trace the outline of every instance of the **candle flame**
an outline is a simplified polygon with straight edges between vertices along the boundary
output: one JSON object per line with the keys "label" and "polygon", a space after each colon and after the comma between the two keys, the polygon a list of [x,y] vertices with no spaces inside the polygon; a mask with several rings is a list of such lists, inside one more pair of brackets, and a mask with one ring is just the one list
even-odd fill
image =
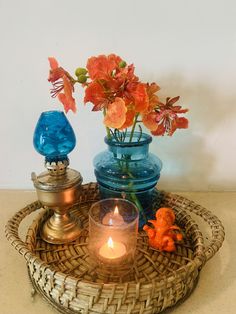
{"label": "candle flame", "polygon": [[110,236],[107,243],[109,248],[113,249],[114,247],[113,241],[111,237]]}
{"label": "candle flame", "polygon": [[115,206],[114,213],[116,215],[120,214],[119,213],[118,206]]}

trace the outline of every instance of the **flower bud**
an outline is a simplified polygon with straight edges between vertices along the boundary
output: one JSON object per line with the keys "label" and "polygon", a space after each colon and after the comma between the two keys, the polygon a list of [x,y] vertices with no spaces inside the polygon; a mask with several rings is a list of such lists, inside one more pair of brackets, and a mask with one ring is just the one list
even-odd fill
{"label": "flower bud", "polygon": [[78,76],[78,82],[80,83],[84,83],[88,80],[87,79],[86,75],[82,74]]}
{"label": "flower bud", "polygon": [[86,75],[88,71],[84,68],[80,68],[80,67],[75,70],[75,74],[78,78],[80,75]]}
{"label": "flower bud", "polygon": [[121,68],[125,68],[127,64],[124,60],[123,60],[119,62],[119,67]]}

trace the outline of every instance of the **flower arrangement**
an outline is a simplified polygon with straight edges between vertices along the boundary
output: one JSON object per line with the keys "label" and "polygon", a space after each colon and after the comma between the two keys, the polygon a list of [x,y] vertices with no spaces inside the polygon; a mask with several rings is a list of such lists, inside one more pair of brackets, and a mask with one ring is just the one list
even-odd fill
{"label": "flower arrangement", "polygon": [[101,55],[89,58],[87,62],[86,68],[76,68],[74,77],[63,68],[59,66],[57,60],[53,57],[49,58],[50,67],[49,80],[53,87],[51,91],[52,97],[57,97],[63,105],[66,112],[70,110],[76,113],[76,104],[73,96],[75,83],[81,84],[85,91],[84,104],[92,103],[93,107],[92,111],[103,111],[104,117],[103,122],[106,128],[108,138],[114,137],[118,142],[126,140],[127,129],[131,128],[129,141],[132,142],[133,135],[137,124],[141,135],[142,131],[141,122],[155,136],[172,135],[178,129],[184,129],[188,127],[188,120],[180,115],[189,111],[176,104],[180,97],[178,96],[173,98],[167,97],[165,102],[161,102],[156,93],[161,89],[155,82],[151,83],[145,83],[141,82],[134,72],[135,69],[133,64],[128,65],[123,59],[113,53],[109,55]]}

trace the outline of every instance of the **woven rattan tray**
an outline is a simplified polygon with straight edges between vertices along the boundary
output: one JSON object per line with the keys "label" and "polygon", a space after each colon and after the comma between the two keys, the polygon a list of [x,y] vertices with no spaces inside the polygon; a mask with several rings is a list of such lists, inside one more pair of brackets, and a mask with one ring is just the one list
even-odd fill
{"label": "woven rattan tray", "polygon": [[[20,222],[29,214],[41,208],[41,204],[37,202],[33,203],[16,213],[6,226],[6,234],[9,241],[27,261],[29,275],[35,289],[40,293],[56,308],[62,313],[68,313],[72,314],[79,313],[111,313],[123,314],[132,313],[147,314],[158,313],[184,299],[193,289],[196,284],[201,268],[217,251],[221,246],[224,239],[224,229],[219,219],[209,211],[197,204],[183,197],[164,192],[156,192],[153,202],[160,206],[171,207],[175,210],[177,223],[184,232],[184,241],[177,245],[177,250],[173,253],[159,252],[148,247],[146,234],[140,231],[139,236],[134,271],[122,278],[116,278],[111,276],[104,278],[90,266],[90,259],[87,247],[88,233],[87,229],[88,223],[88,211],[92,203],[99,199],[97,184],[92,183],[83,186],[78,202],[72,209],[72,213],[80,218],[84,228],[79,239],[68,245],[52,245],[45,242],[39,236],[41,227],[46,218],[50,216],[52,212],[42,210],[37,218],[29,228],[25,243],[19,237],[18,230]],[[207,247],[205,244],[203,234],[194,220],[191,213],[195,214],[208,224],[211,230],[211,239]]]}

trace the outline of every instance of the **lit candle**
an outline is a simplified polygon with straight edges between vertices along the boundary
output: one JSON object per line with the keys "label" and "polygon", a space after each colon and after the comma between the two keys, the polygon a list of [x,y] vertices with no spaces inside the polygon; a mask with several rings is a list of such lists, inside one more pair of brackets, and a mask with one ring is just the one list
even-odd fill
{"label": "lit candle", "polygon": [[122,216],[119,213],[119,211],[118,206],[115,206],[115,208],[113,212],[110,212],[105,215],[102,221],[103,224],[108,225],[120,225],[124,224],[124,220]]}
{"label": "lit candle", "polygon": [[122,243],[113,241],[111,237],[110,236],[108,240],[104,245],[103,244],[99,250],[99,255],[103,257],[104,258],[112,260],[119,258],[123,256],[127,253],[126,246]]}

